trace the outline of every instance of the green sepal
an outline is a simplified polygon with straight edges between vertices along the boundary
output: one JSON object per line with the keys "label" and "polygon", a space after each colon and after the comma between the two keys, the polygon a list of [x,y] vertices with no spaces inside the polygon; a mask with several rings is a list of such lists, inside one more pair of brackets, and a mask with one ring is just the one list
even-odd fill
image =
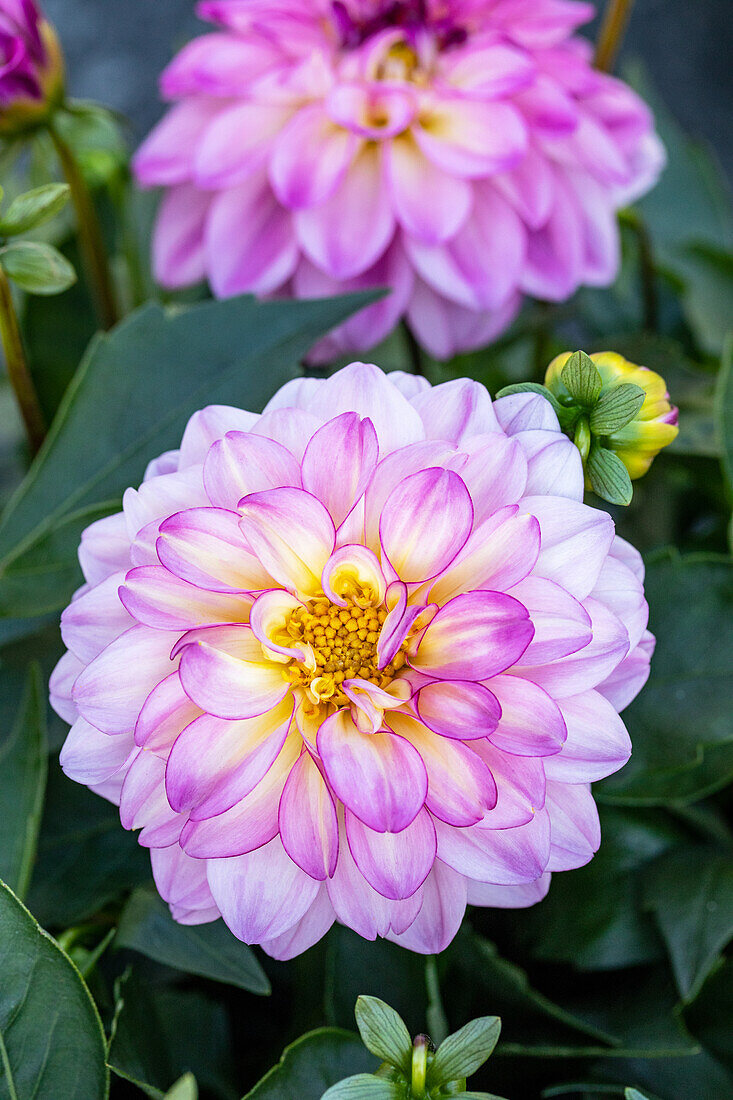
{"label": "green sepal", "polygon": [[493,1015],[473,1020],[458,1031],[446,1038],[440,1045],[428,1070],[428,1086],[431,1090],[452,1081],[469,1077],[479,1069],[490,1056],[498,1040],[501,1029],[501,1020]]}
{"label": "green sepal", "polygon": [[594,442],[591,447],[586,466],[586,472],[594,492],[602,499],[612,504],[627,506],[633,497],[633,489],[629,473],[620,458],[613,452]]}
{"label": "green sepal", "polygon": [[586,353],[579,351],[571,355],[561,373],[561,379],[563,384],[572,398],[584,407],[591,408],[595,405],[601,393],[603,386],[602,378],[594,363]]}
{"label": "green sepal", "polygon": [[187,1073],[179,1079],[166,1094],[165,1100],[198,1100],[198,1090],[197,1083],[194,1077],[191,1073]]}
{"label": "green sepal", "polygon": [[394,1082],[369,1074],[359,1074],[331,1086],[320,1100],[408,1100],[407,1082]]}
{"label": "green sepal", "polygon": [[0,219],[0,236],[5,237],[16,236],[36,228],[55,217],[63,208],[69,200],[70,188],[65,184],[54,183],[34,189],[16,198],[11,204],[5,216]]}
{"label": "green sepal", "polygon": [[357,1025],[365,1046],[376,1056],[398,1068],[404,1075],[406,1079],[410,1080],[412,1065],[412,1039],[402,1019],[396,1011],[378,998],[361,995],[357,1001],[355,1011]]}
{"label": "green sepal", "polygon": [[538,394],[549,401],[557,415],[560,416],[563,411],[562,407],[550,390],[546,387],[538,383],[528,382],[525,383],[513,384],[503,388],[496,395],[496,399],[522,393],[531,393]]}
{"label": "green sepal", "polygon": [[590,428],[595,435],[609,436],[618,431],[635,418],[644,403],[646,395],[642,388],[632,383],[625,383],[602,392],[590,415]]}
{"label": "green sepal", "polygon": [[0,264],[8,278],[23,290],[32,295],[48,296],[58,294],[70,288],[76,281],[76,274],[73,267],[59,251],[50,245],[31,241],[23,241],[8,245],[0,251]]}

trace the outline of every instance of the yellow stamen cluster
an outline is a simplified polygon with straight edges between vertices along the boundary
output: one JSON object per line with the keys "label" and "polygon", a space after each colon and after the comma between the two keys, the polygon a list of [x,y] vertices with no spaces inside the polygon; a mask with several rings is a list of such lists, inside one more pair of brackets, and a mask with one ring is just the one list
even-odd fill
{"label": "yellow stamen cluster", "polygon": [[312,699],[317,702],[331,702],[337,705],[348,705],[349,701],[341,686],[345,680],[359,678],[383,688],[387,687],[406,661],[403,651],[397,653],[390,664],[380,670],[377,666],[377,644],[381,629],[387,617],[386,608],[361,607],[347,599],[347,607],[343,608],[325,599],[311,601],[307,608],[299,608],[293,612],[287,626],[288,633],[295,643],[304,643],[312,648],[316,668],[309,668],[306,662],[293,661],[288,669],[289,678],[296,684],[307,688]]}

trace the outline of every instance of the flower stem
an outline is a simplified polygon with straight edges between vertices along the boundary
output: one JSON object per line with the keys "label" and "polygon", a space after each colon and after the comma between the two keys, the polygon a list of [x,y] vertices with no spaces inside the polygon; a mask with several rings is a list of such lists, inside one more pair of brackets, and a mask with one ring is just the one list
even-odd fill
{"label": "flower stem", "polygon": [[412,331],[407,323],[403,322],[402,326],[407,345],[411,368],[413,373],[419,376],[424,376],[425,372],[421,349]]}
{"label": "flower stem", "polygon": [[94,297],[100,323],[105,330],[111,328],[119,319],[116,296],[100,224],[89,190],[72,151],[54,127],[50,125],[49,132],[71,191],[71,198],[76,211],[80,244],[89,281]]}
{"label": "flower stem", "polygon": [[633,6],[634,0],[608,0],[598,41],[595,62],[596,67],[602,71],[610,72],[613,67],[624,37]]}
{"label": "flower stem", "polygon": [[18,404],[24,424],[31,453],[35,456],[44,440],[46,433],[45,421],[28,367],[10,286],[5,274],[0,267],[0,335],[5,355],[7,374]]}

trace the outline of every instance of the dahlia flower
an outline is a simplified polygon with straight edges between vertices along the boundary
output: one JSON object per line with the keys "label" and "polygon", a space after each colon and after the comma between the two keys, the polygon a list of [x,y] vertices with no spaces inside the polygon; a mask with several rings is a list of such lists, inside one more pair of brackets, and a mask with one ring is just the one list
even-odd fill
{"label": "dahlia flower", "polygon": [[219,298],[240,294],[315,297],[371,287],[391,287],[391,296],[358,314],[317,348],[315,360],[372,347],[404,316],[419,342],[439,359],[487,343],[512,321],[525,294],[552,301],[567,299],[581,285],[608,285],[616,275],[620,255],[615,211],[650,189],[664,159],[649,109],[624,83],[592,68],[591,45],[573,32],[592,16],[593,6],[573,0],[203,0],[197,10],[220,28],[186,45],[162,76],[162,92],[176,103],[138,152],[134,165],[141,184],[166,188],[154,236],[154,269],[161,284],[177,288],[206,278]]}
{"label": "dahlia flower", "polygon": [[[645,395],[643,403],[635,417],[621,428],[604,439],[604,446],[615,452],[623,463],[632,479],[640,479],[649,469],[652,462],[659,452],[675,440],[678,434],[679,411],[671,403],[665,380],[658,374],[648,368],[631,363],[622,356],[613,352],[603,352],[589,356],[602,378],[605,393],[620,385],[631,383],[642,389]],[[549,365],[545,379],[546,386],[556,397],[563,398],[568,396],[560,375],[571,353],[563,353]]]}
{"label": "dahlia flower", "polygon": [[214,406],[192,416],[178,450],[153,462],[140,488],[126,491],[121,512],[88,527],[78,552],[86,582],[61,617],[66,652],[51,678],[52,705],[72,726],[60,758],[65,773],[119,805],[122,823],[150,850],[155,881],[177,921],[194,924],[222,917],[236,936],[284,959],[306,950],[337,920],[369,939],[382,935],[421,953],[444,949],[460,925],[466,906],[530,906],[546,893],[551,872],[585,865],[599,845],[599,824],[589,784],[623,766],[631,749],[619,712],[646,682],[651,651],[640,554],[615,535],[610,515],[584,505],[581,458],[543,397],[525,393],[496,401],[475,381],[457,380],[433,388],[420,378],[356,363],[326,380],[299,380],[282,387],[261,415]]}
{"label": "dahlia flower", "polygon": [[48,99],[61,90],[63,69],[60,48],[54,31],[42,15],[34,0],[0,0],[0,134],[10,133],[30,124],[46,111]]}

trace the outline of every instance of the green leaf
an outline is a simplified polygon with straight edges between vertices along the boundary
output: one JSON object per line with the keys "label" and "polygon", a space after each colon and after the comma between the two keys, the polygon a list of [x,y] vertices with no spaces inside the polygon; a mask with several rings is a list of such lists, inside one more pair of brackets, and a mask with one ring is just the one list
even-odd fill
{"label": "green leaf", "polygon": [[95,339],[69,387],[42,451],[0,521],[0,606],[5,595],[5,578],[12,567],[14,606],[24,603],[24,615],[35,614],[36,594],[33,576],[26,576],[22,589],[19,579],[32,553],[60,527],[66,526],[63,555],[46,565],[64,574],[64,583],[57,584],[57,608],[65,605],[74,589],[65,572],[76,555],[70,550],[86,525],[83,511],[120,497],[128,486],[140,484],[149,460],[178,446],[190,415],[207,404],[233,404],[259,411],[279,386],[298,374],[298,362],[318,338],[376,297],[372,292],[330,300],[258,303],[251,298],[209,302],[186,310],[166,310],[151,303],[129,317],[113,331]]}
{"label": "green leaf", "polygon": [[603,384],[601,376],[595,365],[588,355],[579,350],[571,355],[561,373],[561,381],[570,394],[580,405],[591,408],[599,398]]}
{"label": "green leaf", "polygon": [[63,929],[82,922],[129,889],[150,881],[150,855],[138,844],[135,836],[121,828],[118,809],[85,787],[66,778],[55,762],[50,768],[47,794],[38,849],[38,860],[29,895],[29,905],[46,926]]}
{"label": "green leaf", "polygon": [[0,1096],[3,1100],[95,1100],[105,1100],[108,1094],[108,1073],[105,1061],[105,1037],[96,1007],[76,967],[6,886],[0,882]]}
{"label": "green leaf", "polygon": [[590,416],[590,426],[593,433],[597,435],[610,435],[619,430],[634,419],[644,402],[646,396],[642,388],[628,382],[611,389],[602,392]]}
{"label": "green leaf", "polygon": [[586,466],[586,471],[594,492],[602,499],[616,505],[629,505],[633,497],[633,489],[629,473],[620,458],[613,452],[599,445],[594,441],[591,447]]}
{"label": "green leaf", "polygon": [[347,1079],[333,1086],[323,1095],[322,1100],[406,1100],[407,1094],[407,1083],[394,1082],[368,1074],[360,1074]]}
{"label": "green leaf", "polygon": [[516,394],[527,393],[532,393],[540,395],[548,401],[552,406],[555,412],[559,415],[563,408],[548,388],[538,383],[528,382],[510,385],[503,388],[496,394],[496,399]]}
{"label": "green leaf", "polygon": [[625,1089],[624,1094],[625,1100],[648,1100],[645,1095],[635,1088],[631,1087]]}
{"label": "green leaf", "polygon": [[373,1054],[399,1069],[409,1078],[411,1073],[412,1055],[412,1042],[411,1037],[403,1021],[397,1012],[384,1002],[375,997],[361,995],[357,1000],[355,1010],[356,1021],[364,1044]]}
{"label": "green leaf", "polygon": [[733,990],[733,959],[728,957],[711,973],[694,1002],[685,1008],[685,1020],[692,1033],[703,1044],[707,1051],[725,1066],[730,1074],[733,1074]]}
{"label": "green leaf", "polygon": [[726,341],[715,394],[715,416],[721,450],[721,461],[729,493],[733,501],[733,333]]}
{"label": "green leaf", "polygon": [[333,1028],[324,1028],[307,1033],[286,1048],[279,1063],[247,1094],[245,1100],[321,1100],[326,1089],[356,1072],[372,1073],[376,1067],[374,1058],[366,1052],[359,1038],[352,1033]]}
{"label": "green leaf", "polygon": [[646,870],[644,895],[646,903],[653,913],[669,952],[679,993],[684,1001],[693,1001],[714,966],[720,953],[733,936],[733,853],[709,848],[683,848],[669,852]]}
{"label": "green leaf", "polygon": [[0,236],[7,237],[21,234],[36,228],[55,217],[66,204],[70,196],[70,188],[65,184],[54,183],[36,188],[16,198],[11,204],[7,212],[0,220]]}
{"label": "green leaf", "polygon": [[503,1100],[503,1098],[495,1095],[482,1092],[477,1092],[473,1091],[451,1094],[452,1100]]}
{"label": "green leaf", "polygon": [[703,351],[716,356],[721,354],[725,340],[730,330],[733,313],[733,255],[717,246],[709,244],[696,244],[688,247],[685,254],[686,282],[682,300],[687,318]]}
{"label": "green leaf", "polygon": [[152,889],[139,888],[131,897],[122,913],[116,941],[117,946],[133,949],[159,962],[185,972],[229,984],[254,993],[265,994],[270,993],[270,984],[250,948],[236,939],[221,921],[195,926],[184,926],[173,920],[166,905]]}
{"label": "green leaf", "polygon": [[39,666],[34,663],[28,674],[25,695],[14,726],[7,740],[0,744],[0,878],[8,884],[20,898],[26,897],[35,861],[47,776],[46,699]]}
{"label": "green leaf", "polygon": [[653,557],[647,564],[645,588],[651,614],[650,628],[658,639],[648,684],[623,715],[633,741],[633,757],[620,773],[603,781],[594,789],[605,801],[642,804],[663,804],[669,799],[692,800],[723,787],[733,775],[733,716],[730,705],[730,671],[733,666],[733,571],[730,560],[712,555],[681,556],[671,549]]}
{"label": "green leaf", "polygon": [[24,241],[9,245],[0,250],[0,264],[8,277],[20,288],[30,294],[37,295],[56,295],[68,289],[76,282],[76,273],[71,265],[57,249],[50,245],[38,242]]}
{"label": "green leaf", "polygon": [[427,1077],[429,1086],[440,1086],[472,1075],[487,1061],[496,1046],[501,1030],[501,1020],[495,1016],[486,1016],[472,1021],[445,1039],[436,1052],[435,1057],[428,1069]]}
{"label": "green leaf", "polygon": [[196,1081],[192,1074],[187,1073],[166,1093],[165,1100],[198,1100],[198,1089]]}

